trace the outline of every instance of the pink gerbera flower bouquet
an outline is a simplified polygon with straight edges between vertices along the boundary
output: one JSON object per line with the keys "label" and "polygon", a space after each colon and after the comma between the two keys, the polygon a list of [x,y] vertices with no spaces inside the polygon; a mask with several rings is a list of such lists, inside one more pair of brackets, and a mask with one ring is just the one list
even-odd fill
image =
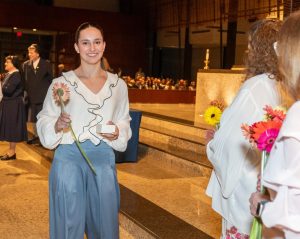
{"label": "pink gerbera flower bouquet", "polygon": [[[70,91],[66,83],[60,83],[56,82],[53,87],[52,89],[53,95],[53,97],[57,105],[59,105],[61,108],[61,112],[65,112],[65,104],[69,102],[70,98]],[[95,169],[90,160],[82,148],[79,141],[78,140],[72,127],[72,125],[70,121],[69,127],[71,131],[73,138],[79,150],[89,166],[93,173],[96,175],[96,173]]]}
{"label": "pink gerbera flower bouquet", "polygon": [[[269,154],[273,146],[278,135],[283,122],[286,116],[286,109],[282,108],[276,108],[274,109],[270,106],[265,106],[264,111],[266,112],[264,116],[265,120],[253,123],[252,125],[243,124],[241,127],[243,134],[248,141],[255,147],[262,152],[261,171],[261,177],[263,177],[263,174],[266,163],[267,163]],[[250,235],[250,239],[262,239],[262,224],[260,219],[255,217],[253,221],[252,227]],[[265,190],[262,183],[260,190],[263,194]]]}

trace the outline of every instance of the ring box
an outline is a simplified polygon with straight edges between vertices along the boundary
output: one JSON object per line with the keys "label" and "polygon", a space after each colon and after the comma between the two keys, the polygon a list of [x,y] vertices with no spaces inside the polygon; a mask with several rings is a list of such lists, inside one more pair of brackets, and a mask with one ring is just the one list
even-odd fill
{"label": "ring box", "polygon": [[106,125],[98,124],[96,127],[96,132],[100,134],[113,134],[115,131],[116,130],[115,125]]}

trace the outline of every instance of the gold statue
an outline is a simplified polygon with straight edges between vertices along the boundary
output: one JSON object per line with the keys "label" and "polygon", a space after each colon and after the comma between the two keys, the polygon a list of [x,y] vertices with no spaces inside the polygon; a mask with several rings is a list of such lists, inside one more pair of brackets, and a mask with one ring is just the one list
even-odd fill
{"label": "gold statue", "polygon": [[208,65],[210,61],[209,60],[209,49],[206,49],[206,56],[204,62],[205,64],[204,69],[209,69],[209,66]]}

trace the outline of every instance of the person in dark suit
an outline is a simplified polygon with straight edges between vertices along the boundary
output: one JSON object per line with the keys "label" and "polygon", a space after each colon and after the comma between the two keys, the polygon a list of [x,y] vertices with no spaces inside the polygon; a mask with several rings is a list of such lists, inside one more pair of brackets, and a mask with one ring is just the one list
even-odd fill
{"label": "person in dark suit", "polygon": [[24,83],[22,80],[21,75],[18,69],[20,66],[20,64],[17,56],[7,56],[5,59],[5,69],[7,73],[4,78],[1,85],[3,94],[3,97],[0,103],[0,141],[9,141],[9,149],[4,155],[0,156],[0,160],[16,160],[16,146],[17,142],[26,141],[27,139],[26,121],[25,106],[23,101]]}
{"label": "person in dark suit", "polygon": [[[40,52],[39,48],[37,44],[33,44],[28,47],[28,52],[29,60],[23,63],[23,68],[25,83],[25,89],[27,94],[28,100],[29,112],[28,117],[28,121],[35,123],[37,120],[36,115],[41,111],[46,94],[49,87],[52,81],[53,77],[51,66],[50,62],[40,57]],[[35,135],[32,139],[28,141],[29,144],[36,142],[38,139],[36,132]]]}

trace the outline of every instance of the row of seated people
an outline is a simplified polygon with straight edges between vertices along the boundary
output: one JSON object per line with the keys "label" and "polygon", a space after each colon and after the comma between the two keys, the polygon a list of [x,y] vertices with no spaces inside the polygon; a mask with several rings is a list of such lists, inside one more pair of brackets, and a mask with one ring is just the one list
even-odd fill
{"label": "row of seated people", "polygon": [[191,81],[189,85],[187,80],[181,79],[176,81],[170,78],[164,78],[148,77],[140,76],[136,78],[135,79],[129,76],[122,76],[123,80],[127,83],[128,88],[142,89],[163,90],[186,90],[195,91],[196,89],[196,83],[195,81]]}

